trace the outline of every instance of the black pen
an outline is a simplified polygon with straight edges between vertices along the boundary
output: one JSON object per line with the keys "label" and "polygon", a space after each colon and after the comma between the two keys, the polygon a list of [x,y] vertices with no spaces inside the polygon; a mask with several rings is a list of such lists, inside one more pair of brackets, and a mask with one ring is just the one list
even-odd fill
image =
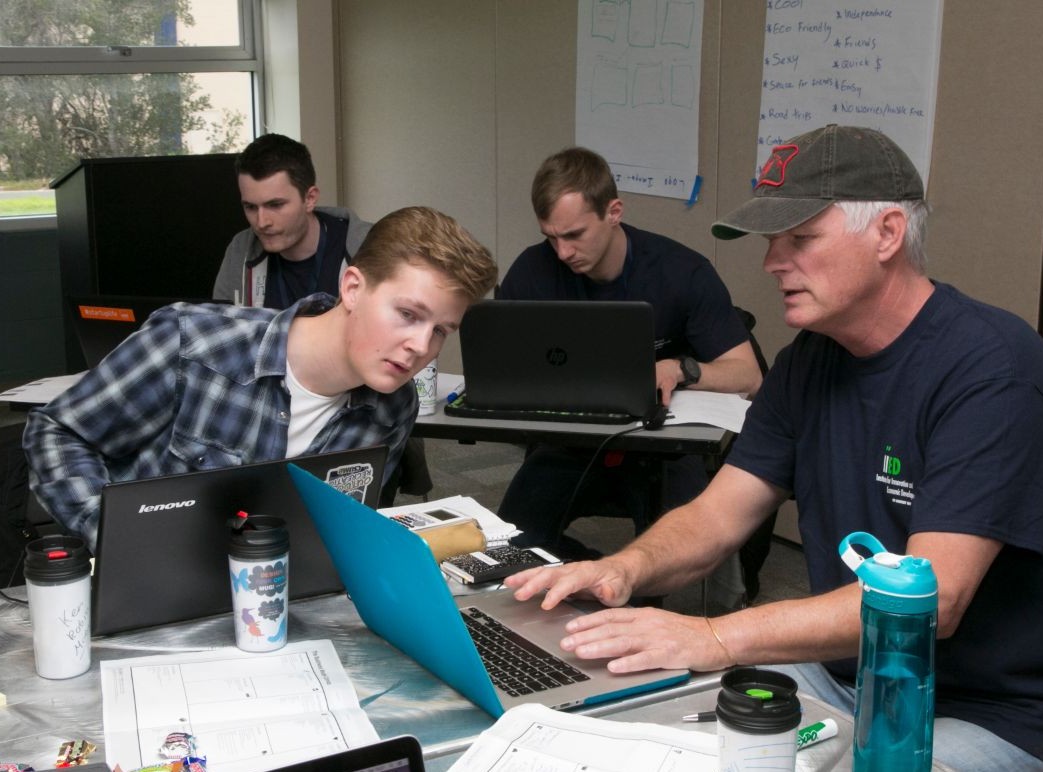
{"label": "black pen", "polygon": [[707,722],[716,721],[717,717],[715,711],[706,711],[682,716],[682,721],[687,722]]}

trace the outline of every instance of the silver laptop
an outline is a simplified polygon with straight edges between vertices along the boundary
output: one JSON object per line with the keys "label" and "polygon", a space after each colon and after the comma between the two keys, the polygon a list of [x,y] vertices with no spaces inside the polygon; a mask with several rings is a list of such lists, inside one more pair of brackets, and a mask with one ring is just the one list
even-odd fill
{"label": "silver laptop", "polygon": [[[291,464],[288,469],[350,596],[365,625],[495,717],[515,705],[533,701],[559,709],[613,700],[687,681],[688,670],[662,670],[620,675],[609,673],[603,661],[584,661],[558,648],[567,620],[585,611],[565,602],[550,612],[540,610],[537,599],[520,604],[507,589],[453,597],[427,543],[404,526],[345,496],[303,469]],[[494,671],[492,656],[480,652],[486,639],[505,637],[523,649],[522,677],[512,680]]]}
{"label": "silver laptop", "polygon": [[[342,591],[343,585],[286,470],[288,461],[282,460],[110,484],[103,488],[92,593],[92,632],[95,636],[231,612],[231,593],[227,559],[228,523],[240,511],[277,516],[286,519],[290,537],[290,599]],[[385,445],[295,458],[293,462],[330,483],[329,489],[341,497],[377,505],[388,451]]]}
{"label": "silver laptop", "polygon": [[626,423],[651,417],[657,403],[655,372],[655,334],[652,305],[635,301],[559,301],[491,300],[472,305],[461,320],[460,341],[466,389],[462,403],[446,406],[446,415],[547,420],[584,421],[594,423]]}

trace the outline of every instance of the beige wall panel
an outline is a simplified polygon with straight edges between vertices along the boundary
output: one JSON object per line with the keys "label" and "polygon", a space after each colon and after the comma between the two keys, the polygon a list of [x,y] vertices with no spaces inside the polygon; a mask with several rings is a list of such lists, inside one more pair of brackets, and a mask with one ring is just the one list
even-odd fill
{"label": "beige wall panel", "polygon": [[534,0],[525,3],[499,0],[497,9],[497,253],[502,276],[521,250],[541,239],[530,202],[530,191],[533,175],[545,157],[575,142],[576,3],[557,0]]}
{"label": "beige wall panel", "polygon": [[409,205],[430,205],[455,217],[491,248],[495,240],[494,126],[495,122],[494,55],[495,5],[471,0],[381,2],[373,0],[340,0],[344,144],[342,153],[347,203],[368,219],[375,219],[392,210]]}
{"label": "beige wall panel", "polygon": [[1012,311],[1036,326],[1039,309],[1041,255],[1043,251],[1043,155],[1040,151],[1039,128],[1043,123],[1043,48],[1038,39],[1043,26],[1043,3],[1027,0],[1004,3],[1001,14],[994,5],[962,0],[946,0],[937,113],[928,196],[933,209],[928,246],[930,276],[953,284],[971,296]]}
{"label": "beige wall panel", "polygon": [[309,56],[300,58],[299,84],[300,100],[299,122],[300,130],[299,139],[308,146],[315,166],[320,195],[320,203],[324,205],[337,205],[342,202],[343,194],[337,157],[340,115],[339,55],[338,30],[335,24],[336,9],[331,0],[309,0],[297,7],[298,49],[309,51]]}

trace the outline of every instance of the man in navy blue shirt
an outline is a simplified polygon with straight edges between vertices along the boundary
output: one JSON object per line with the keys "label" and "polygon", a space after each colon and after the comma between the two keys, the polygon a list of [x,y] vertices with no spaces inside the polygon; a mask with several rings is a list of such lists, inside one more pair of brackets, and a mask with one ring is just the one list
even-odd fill
{"label": "man in navy blue shirt", "polygon": [[[623,224],[623,207],[610,166],[600,154],[575,146],[548,157],[537,171],[532,186],[532,205],[545,240],[521,252],[506,274],[496,297],[506,300],[617,300],[649,302],[653,308],[656,357],[656,383],[665,405],[676,388],[751,393],[760,385],[761,375],[745,325],[738,315],[726,288],[710,262],[697,252],[669,238]],[[684,455],[664,461],[650,454],[610,452],[597,459],[584,478],[591,450],[540,445],[530,448],[522,465],[506,492],[498,513],[523,531],[519,543],[551,547],[567,558],[582,555],[586,548],[566,537],[558,538],[570,519],[586,515],[631,513],[639,525],[647,524],[665,510],[691,500],[707,481],[702,458]],[[651,511],[650,489],[663,490],[659,510]]]}
{"label": "man in navy blue shirt", "polygon": [[634,593],[665,592],[705,576],[790,494],[796,499],[812,597],[749,608],[711,620],[650,609],[609,609],[570,623],[563,647],[583,658],[608,657],[615,673],[667,666],[706,671],[742,664],[779,666],[794,673],[803,689],[850,711],[860,628],[860,589],[837,553],[841,539],[856,529],[874,534],[891,551],[929,558],[939,581],[934,758],[956,769],[1043,769],[1043,511],[1043,341],[1024,321],[926,277],[925,246],[927,206],[919,173],[897,145],[876,130],[829,125],[777,146],[762,171],[751,200],[713,225],[714,236],[725,239],[756,233],[768,239],[764,268],[778,283],[787,324],[801,331],[779,355],[748,412],[743,429],[723,468],[697,499],[666,514],[629,547],[606,559],[522,574],[508,581],[522,600],[546,590],[542,606],[550,608],[573,593],[590,594],[610,606],[622,606]]}

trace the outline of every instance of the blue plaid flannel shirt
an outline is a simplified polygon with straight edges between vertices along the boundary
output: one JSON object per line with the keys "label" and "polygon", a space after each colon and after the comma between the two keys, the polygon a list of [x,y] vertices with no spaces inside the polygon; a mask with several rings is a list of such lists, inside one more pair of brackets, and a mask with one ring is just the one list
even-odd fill
{"label": "blue plaid flannel shirt", "polygon": [[[107,483],[285,458],[291,399],[284,384],[288,330],[294,315],[316,315],[333,307],[335,299],[322,293],[304,299],[284,311],[222,305],[177,303],[154,312],[145,324],[71,388],[45,406],[29,412],[23,442],[30,466],[30,486],[50,514],[67,528],[83,536],[92,550],[96,544],[101,488]],[[347,404],[322,428],[305,453],[310,454],[381,444],[390,446],[385,481],[397,464],[417,416],[417,394],[411,381],[388,396],[361,385],[352,391]]]}

